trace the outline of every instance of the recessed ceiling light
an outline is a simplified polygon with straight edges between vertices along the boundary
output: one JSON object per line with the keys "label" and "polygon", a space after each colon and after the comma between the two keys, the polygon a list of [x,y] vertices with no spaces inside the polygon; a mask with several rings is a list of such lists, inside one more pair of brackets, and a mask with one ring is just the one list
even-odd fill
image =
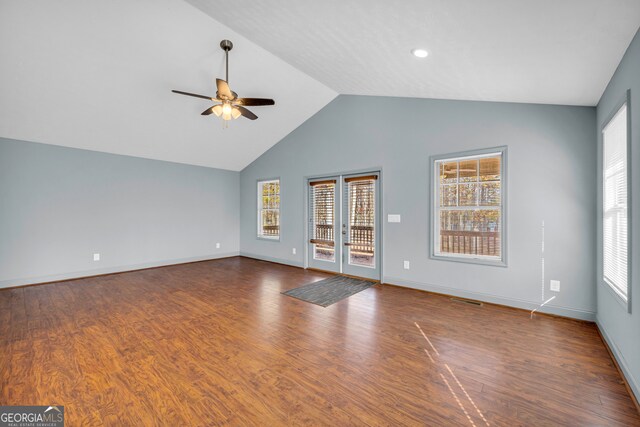
{"label": "recessed ceiling light", "polygon": [[428,52],[426,50],[422,49],[414,49],[411,51],[413,55],[419,58],[425,58],[428,56]]}

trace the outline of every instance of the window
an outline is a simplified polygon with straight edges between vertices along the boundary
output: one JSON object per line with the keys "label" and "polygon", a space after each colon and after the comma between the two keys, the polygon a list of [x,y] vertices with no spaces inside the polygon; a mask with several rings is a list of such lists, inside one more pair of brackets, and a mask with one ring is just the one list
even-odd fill
{"label": "window", "polygon": [[628,284],[628,158],[627,147],[628,143],[627,130],[627,107],[626,102],[603,129],[603,271],[603,279],[623,300],[627,302]]}
{"label": "window", "polygon": [[280,232],[280,179],[272,180],[259,181],[257,190],[258,198],[258,210],[257,214],[258,222],[258,237],[275,240],[279,240]]}
{"label": "window", "polygon": [[434,178],[433,182],[434,208],[432,218],[433,240],[432,256],[438,258],[504,265],[504,166],[506,149],[502,148],[476,154],[434,159],[433,164]]}

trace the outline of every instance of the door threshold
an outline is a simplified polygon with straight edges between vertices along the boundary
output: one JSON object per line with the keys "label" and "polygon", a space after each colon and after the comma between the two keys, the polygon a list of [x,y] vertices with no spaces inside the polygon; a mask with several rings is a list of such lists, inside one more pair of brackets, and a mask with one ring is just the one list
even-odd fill
{"label": "door threshold", "polygon": [[380,283],[380,280],[376,279],[369,278],[357,276],[353,275],[326,270],[311,267],[307,267],[306,269],[312,271],[331,274],[341,276],[372,282],[376,283]]}

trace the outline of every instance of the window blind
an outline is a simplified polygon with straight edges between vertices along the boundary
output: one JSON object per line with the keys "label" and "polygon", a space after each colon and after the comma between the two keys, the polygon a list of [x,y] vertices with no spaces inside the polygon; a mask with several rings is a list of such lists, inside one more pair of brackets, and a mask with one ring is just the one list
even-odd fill
{"label": "window blind", "polygon": [[603,130],[603,274],[605,282],[613,288],[623,299],[627,300],[628,286],[628,186],[627,131],[627,105],[624,104]]}
{"label": "window blind", "polygon": [[310,183],[311,210],[310,214],[311,222],[311,226],[310,233],[311,243],[321,243],[330,246],[335,246],[334,234],[335,190],[336,180],[332,181],[326,181],[319,183]]}
{"label": "window blind", "polygon": [[323,181],[310,182],[309,197],[310,195],[310,231],[309,229],[310,242],[313,246],[314,259],[329,261],[334,261],[335,257],[335,202],[336,180],[325,180]]}
{"label": "window blind", "polygon": [[360,265],[371,267],[375,266],[375,188],[377,175],[360,177],[345,178],[346,188],[347,204],[349,211],[348,231],[349,239],[349,261],[351,264]]}

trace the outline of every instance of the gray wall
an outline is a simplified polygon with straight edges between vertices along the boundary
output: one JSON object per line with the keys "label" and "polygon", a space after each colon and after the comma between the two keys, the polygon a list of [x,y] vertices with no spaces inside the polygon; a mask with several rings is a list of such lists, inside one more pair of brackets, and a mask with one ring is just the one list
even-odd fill
{"label": "gray wall", "polygon": [[632,228],[631,249],[631,297],[632,313],[628,313],[625,307],[618,303],[602,279],[602,258],[601,245],[602,239],[601,212],[598,208],[597,307],[597,321],[602,331],[632,387],[637,398],[640,399],[640,190],[640,41],[640,33],[637,33],[600,101],[597,107],[598,139],[598,206],[601,206],[602,191],[601,190],[602,182],[600,178],[602,173],[601,158],[602,139],[600,131],[605,122],[624,98],[627,90],[631,89],[631,104],[630,102],[632,149],[630,153],[632,177],[631,188],[632,202],[630,223]]}
{"label": "gray wall", "polygon": [[[239,249],[239,173],[221,170],[6,139],[0,138],[0,287],[10,286],[139,268],[237,254]],[[101,261],[93,262],[93,252],[101,253]],[[216,249],[215,242],[221,242],[221,249]]]}
{"label": "gray wall", "polygon": [[[383,219],[390,213],[403,215],[401,224],[385,223],[383,229],[383,278],[385,282],[532,309],[541,302],[541,222],[545,221],[545,297],[549,297],[549,279],[561,280],[561,291],[545,311],[593,320],[595,309],[595,283],[596,159],[595,108],[357,96],[340,96],[241,172],[241,254],[301,266],[304,262],[304,176],[382,167]],[[429,155],[508,145],[508,268],[431,260],[428,255],[429,245]],[[256,238],[256,179],[281,176],[281,242],[261,241]],[[403,270],[403,260],[411,261],[411,270]],[[292,247],[297,248],[297,255],[292,254]]]}

